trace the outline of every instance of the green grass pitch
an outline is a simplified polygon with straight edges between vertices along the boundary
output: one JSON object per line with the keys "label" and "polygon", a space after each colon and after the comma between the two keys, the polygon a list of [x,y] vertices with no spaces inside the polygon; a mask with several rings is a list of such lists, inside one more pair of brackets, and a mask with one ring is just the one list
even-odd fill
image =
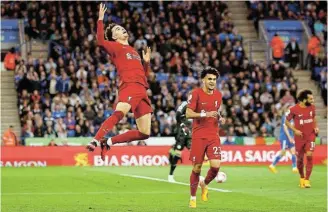
{"label": "green grass pitch", "polygon": [[[220,184],[212,182],[210,187],[231,190],[229,193],[214,191],[209,192],[209,202],[202,202],[200,196],[200,188],[197,193],[197,209],[188,209],[189,195],[189,187],[185,185],[173,184],[145,179],[140,179],[120,175],[127,174],[166,179],[168,174],[168,167],[58,167],[36,168],[2,168],[1,193],[1,211],[6,212],[94,212],[108,211],[119,212],[123,211],[132,212],[150,212],[159,211],[168,212],[197,211],[258,212],[262,211],[275,212],[289,211],[304,212],[327,212],[327,166],[315,166],[311,177],[312,189],[299,189],[298,184],[298,175],[291,172],[290,166],[278,166],[279,174],[273,174],[264,166],[252,166],[248,167],[232,166],[226,166],[221,169],[227,173],[227,182]],[[178,166],[175,175],[176,181],[188,183],[191,167],[187,166]],[[203,167],[202,177],[207,173],[208,167]]]}

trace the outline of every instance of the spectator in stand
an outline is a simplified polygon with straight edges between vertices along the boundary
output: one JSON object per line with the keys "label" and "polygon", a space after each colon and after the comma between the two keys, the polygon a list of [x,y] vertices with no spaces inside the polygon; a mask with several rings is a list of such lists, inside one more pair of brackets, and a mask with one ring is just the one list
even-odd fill
{"label": "spectator in stand", "polygon": [[68,93],[69,89],[69,86],[70,80],[65,71],[62,71],[61,76],[57,78],[56,89],[59,93]]}
{"label": "spectator in stand", "polygon": [[273,59],[277,62],[278,62],[283,58],[284,54],[284,43],[280,36],[276,33],[275,34],[271,41],[270,45],[272,49],[272,51]]}
{"label": "spectator in stand", "polygon": [[10,126],[4,133],[2,137],[2,146],[15,146],[19,145],[19,143],[16,135],[14,131],[13,132],[14,127],[12,126]]}
{"label": "spectator in stand", "polygon": [[4,67],[9,71],[15,71],[16,65],[16,61],[17,57],[15,48],[13,47],[6,55],[4,59]]}
{"label": "spectator in stand", "polygon": [[295,104],[295,100],[293,96],[291,94],[289,90],[288,89],[285,93],[285,94],[281,100],[281,103],[285,105],[287,104],[289,105],[293,105]]}
{"label": "spectator in stand", "polygon": [[296,69],[297,65],[298,65],[299,59],[300,49],[298,43],[297,43],[295,38],[291,38],[291,39],[286,48],[286,54],[288,58],[288,60],[292,69]]}
{"label": "spectator in stand", "polygon": [[320,39],[315,35],[313,35],[309,41],[307,48],[308,48],[308,55],[307,64],[309,69],[313,69],[314,67],[314,63],[315,57],[319,54],[320,50]]}
{"label": "spectator in stand", "polygon": [[284,66],[282,61],[278,62],[280,63],[275,63],[273,62],[271,66],[272,66],[271,70],[272,78],[274,82],[281,82],[283,79],[285,75],[286,68]]}
{"label": "spectator in stand", "polygon": [[73,118],[72,113],[73,112],[67,112],[67,116],[65,117],[64,122],[67,127],[67,137],[73,137],[75,136],[75,132],[76,120]]}

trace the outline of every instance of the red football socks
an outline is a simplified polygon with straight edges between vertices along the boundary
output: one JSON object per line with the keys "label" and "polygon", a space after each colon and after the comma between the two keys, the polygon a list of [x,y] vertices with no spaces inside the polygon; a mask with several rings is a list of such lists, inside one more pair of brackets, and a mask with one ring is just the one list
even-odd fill
{"label": "red football socks", "polygon": [[110,117],[105,120],[99,129],[94,138],[98,141],[104,137],[111,129],[112,131],[112,129],[124,116],[123,112],[119,111],[115,111]]}
{"label": "red football socks", "polygon": [[193,171],[192,172],[190,176],[190,192],[191,196],[196,196],[197,188],[198,188],[199,180],[200,173],[197,173]]}
{"label": "red football socks", "polygon": [[297,157],[297,167],[301,178],[304,178],[304,164],[303,160],[304,158],[303,153],[302,155]]}
{"label": "red football socks", "polygon": [[313,166],[313,157],[311,156],[307,156],[306,172],[306,178],[304,179],[309,180],[310,177],[312,172]]}
{"label": "red football socks", "polygon": [[219,171],[219,168],[210,167],[210,168],[207,173],[207,175],[204,182],[205,182],[206,185],[208,185],[217,175]]}
{"label": "red football socks", "polygon": [[140,132],[137,130],[131,130],[119,135],[117,135],[111,138],[112,144],[120,143],[124,143],[133,141],[138,140],[144,140],[149,138],[149,135],[144,134]]}

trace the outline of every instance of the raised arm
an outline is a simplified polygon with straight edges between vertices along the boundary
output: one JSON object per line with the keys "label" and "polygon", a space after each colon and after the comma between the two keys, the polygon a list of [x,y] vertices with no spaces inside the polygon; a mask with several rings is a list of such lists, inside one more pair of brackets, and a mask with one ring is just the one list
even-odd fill
{"label": "raised arm", "polygon": [[105,45],[104,32],[104,28],[103,21],[99,20],[98,19],[97,26],[97,42],[99,46],[105,46],[104,43]]}
{"label": "raised arm", "polygon": [[100,3],[102,4],[100,4],[99,12],[99,16],[97,24],[97,37],[98,45],[103,46],[104,46],[105,42],[104,35],[104,28],[103,21],[105,13],[107,9],[105,5],[105,4]]}

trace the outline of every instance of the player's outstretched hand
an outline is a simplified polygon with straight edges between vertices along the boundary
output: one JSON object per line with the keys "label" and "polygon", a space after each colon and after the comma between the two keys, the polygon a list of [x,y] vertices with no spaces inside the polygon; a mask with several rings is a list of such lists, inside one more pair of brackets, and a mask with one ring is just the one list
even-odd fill
{"label": "player's outstretched hand", "polygon": [[107,9],[105,4],[101,3],[100,5],[99,12],[99,16],[98,20],[103,20],[104,18],[105,13]]}
{"label": "player's outstretched hand", "polygon": [[301,131],[297,130],[295,132],[296,137],[297,136],[298,136],[302,137],[303,135],[303,133]]}
{"label": "player's outstretched hand", "polygon": [[143,58],[146,63],[149,63],[151,58],[151,48],[149,47],[147,47],[145,52],[145,50],[142,50],[142,52]]}
{"label": "player's outstretched hand", "polygon": [[206,112],[206,117],[210,117],[217,118],[218,116],[218,112],[216,111],[209,111],[211,112]]}

